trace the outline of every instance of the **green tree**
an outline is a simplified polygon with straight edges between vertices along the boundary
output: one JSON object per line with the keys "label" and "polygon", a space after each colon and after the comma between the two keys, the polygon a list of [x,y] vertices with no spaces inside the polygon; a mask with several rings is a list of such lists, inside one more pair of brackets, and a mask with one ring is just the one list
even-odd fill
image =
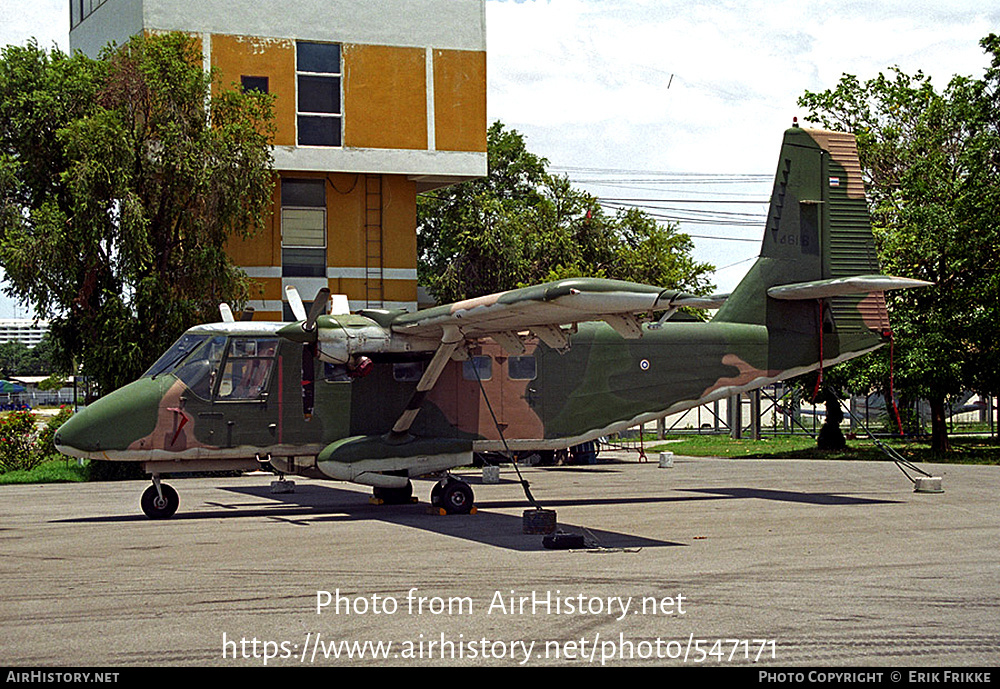
{"label": "green tree", "polygon": [[219,301],[240,302],[249,297],[246,276],[233,266],[224,249],[227,238],[252,232],[261,224],[269,207],[273,180],[269,142],[273,130],[270,99],[266,95],[225,89],[203,71],[201,53],[194,39],[177,33],[135,38],[121,48],[108,48],[100,60],[43,51],[33,42],[24,47],[6,46],[0,56],[0,262],[6,274],[6,294],[34,305],[37,317],[50,319],[51,333],[68,371],[80,367],[106,391],[136,378],[187,326],[216,316]]}
{"label": "green tree", "polygon": [[528,151],[522,135],[498,122],[489,127],[487,142],[488,176],[421,196],[418,205],[418,268],[420,280],[439,301],[446,302],[566,277],[591,276],[630,280],[701,293],[712,290],[709,278],[713,266],[692,260],[693,242],[674,225],[661,225],[637,209],[607,215],[594,197],[572,187],[567,177],[548,174],[546,160]]}
{"label": "green tree", "polygon": [[[1000,264],[1000,229],[995,220],[1000,212],[1000,102],[1000,40],[993,34],[981,42],[993,62],[983,79],[955,76],[940,93],[924,74],[906,75],[897,68],[864,82],[845,74],[835,89],[803,95],[799,103],[809,109],[808,119],[830,128],[855,132],[868,193],[874,231],[884,272],[931,281],[933,288],[897,291],[887,295],[895,335],[895,387],[904,397],[927,400],[931,405],[933,446],[940,451],[948,450],[946,404],[948,397],[970,389],[995,395],[1000,387],[997,377],[1000,297],[996,266]],[[877,358],[853,366],[852,375],[857,386],[869,385],[885,390],[889,368],[887,351]]]}
{"label": "green tree", "polygon": [[7,378],[17,375],[24,375],[25,363],[30,351],[24,343],[14,340],[0,343],[0,376]]}
{"label": "green tree", "polygon": [[56,356],[55,345],[50,335],[46,333],[41,341],[33,347],[29,347],[22,342],[14,340],[0,343],[0,374],[4,377],[19,376],[34,376],[50,374],[54,372],[54,361]]}

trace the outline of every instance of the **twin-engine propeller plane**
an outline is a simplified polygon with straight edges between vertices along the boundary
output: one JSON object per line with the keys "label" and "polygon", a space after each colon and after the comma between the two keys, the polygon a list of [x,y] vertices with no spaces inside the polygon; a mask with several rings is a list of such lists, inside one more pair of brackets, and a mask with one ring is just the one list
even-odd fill
{"label": "twin-engine propeller plane", "polygon": [[[190,328],[140,379],[96,401],[64,424],[54,439],[61,452],[72,456],[141,463],[154,480],[140,502],[150,518],[169,518],[178,507],[178,494],[159,478],[171,472],[253,469],[268,463],[279,473],[355,482],[373,487],[376,496],[389,503],[411,500],[411,479],[471,464],[475,452],[558,450],[642,423],[865,354],[886,343],[889,330],[883,291],[929,284],[879,274],[853,135],[792,127],[784,136],[760,258],[728,298],[708,298],[653,286],[603,279],[568,279],[463,301],[416,312],[330,309],[329,293],[323,290],[308,313],[294,291],[288,295],[297,320],[293,323],[238,320],[223,306],[223,322]],[[469,484],[448,475],[434,484],[430,501],[450,513],[468,513],[474,502]],[[709,322],[669,318],[681,307],[719,310]]]}

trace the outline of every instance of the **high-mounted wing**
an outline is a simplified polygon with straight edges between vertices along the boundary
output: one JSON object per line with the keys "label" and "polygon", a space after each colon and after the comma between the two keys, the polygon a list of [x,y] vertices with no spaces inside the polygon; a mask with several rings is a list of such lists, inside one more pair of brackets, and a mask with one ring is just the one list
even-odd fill
{"label": "high-mounted wing", "polygon": [[475,298],[399,316],[392,323],[393,332],[427,338],[440,338],[446,328],[458,328],[466,338],[491,336],[508,349],[518,349],[519,333],[529,330],[543,341],[557,349],[565,348],[567,341],[562,326],[588,321],[604,320],[625,338],[641,337],[641,327],[635,314],[663,311],[670,313],[683,306],[695,308],[718,308],[725,297],[705,297],[633,282],[593,278],[574,278]]}
{"label": "high-mounted wing", "polygon": [[439,342],[433,358],[426,368],[406,409],[393,426],[391,438],[405,438],[427,393],[433,388],[445,364],[463,340],[490,336],[512,355],[524,352],[523,333],[528,330],[552,348],[561,351],[569,347],[569,333],[562,327],[586,321],[604,320],[625,338],[641,338],[641,326],[635,314],[665,311],[669,314],[682,306],[698,308],[716,308],[723,302],[718,298],[708,298],[631,282],[590,278],[574,278],[466,300],[413,313],[401,314],[392,320],[391,329],[396,333]]}

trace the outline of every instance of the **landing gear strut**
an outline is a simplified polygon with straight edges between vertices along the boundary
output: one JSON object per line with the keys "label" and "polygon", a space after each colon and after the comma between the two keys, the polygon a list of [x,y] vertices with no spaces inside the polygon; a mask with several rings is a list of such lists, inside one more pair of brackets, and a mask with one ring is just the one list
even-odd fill
{"label": "landing gear strut", "polygon": [[373,492],[374,498],[384,504],[403,504],[410,503],[412,498],[412,483],[408,481],[405,487],[398,488],[374,487]]}
{"label": "landing gear strut", "polygon": [[450,476],[435,484],[431,492],[431,505],[442,509],[449,514],[469,514],[473,508],[474,496],[472,488],[465,482]]}
{"label": "landing gear strut", "polygon": [[161,483],[158,476],[154,476],[152,485],[145,490],[140,501],[143,512],[151,519],[167,519],[175,513],[179,505],[179,495],[170,485]]}

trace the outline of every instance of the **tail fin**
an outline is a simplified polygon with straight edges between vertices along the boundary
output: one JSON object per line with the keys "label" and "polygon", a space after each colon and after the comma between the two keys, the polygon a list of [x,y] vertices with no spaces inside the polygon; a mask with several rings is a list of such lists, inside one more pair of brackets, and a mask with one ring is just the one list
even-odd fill
{"label": "tail fin", "polygon": [[817,340],[823,346],[823,362],[836,361],[878,346],[888,334],[889,325],[883,295],[884,290],[927,285],[919,281],[881,276],[866,201],[854,134],[802,129],[797,126],[785,131],[759,259],[716,315],[715,321],[768,326],[772,348],[782,348],[786,360],[789,348],[801,349],[799,365],[817,362]]}

